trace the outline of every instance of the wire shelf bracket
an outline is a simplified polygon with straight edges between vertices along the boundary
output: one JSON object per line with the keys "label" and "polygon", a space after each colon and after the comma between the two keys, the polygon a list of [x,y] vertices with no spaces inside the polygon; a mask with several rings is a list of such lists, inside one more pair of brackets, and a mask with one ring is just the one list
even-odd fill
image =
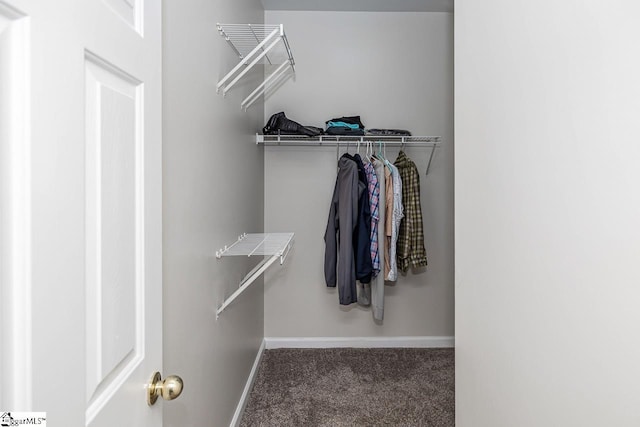
{"label": "wire shelf bracket", "polygon": [[241,294],[262,274],[276,261],[280,259],[280,265],[282,265],[291,249],[293,244],[294,233],[245,233],[238,237],[236,242],[217,251],[216,252],[216,258],[232,256],[245,256],[249,257],[254,255],[267,257],[250,271],[239,284],[239,288],[220,305],[216,312],[216,318]]}
{"label": "wire shelf bracket", "polygon": [[220,35],[225,39],[240,58],[240,62],[219,81],[216,87],[217,94],[221,92],[223,96],[257,64],[261,63],[270,66],[278,65],[275,71],[271,72],[257,88],[242,101],[241,106],[245,111],[271,87],[276,87],[283,77],[295,73],[295,62],[282,24],[276,25],[254,24],[222,24],[218,23],[217,28]]}

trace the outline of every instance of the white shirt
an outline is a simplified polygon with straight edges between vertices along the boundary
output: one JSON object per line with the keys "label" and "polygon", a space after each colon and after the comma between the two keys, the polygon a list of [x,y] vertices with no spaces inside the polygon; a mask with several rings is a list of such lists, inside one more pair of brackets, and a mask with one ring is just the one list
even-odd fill
{"label": "white shirt", "polygon": [[401,220],[404,217],[402,199],[402,183],[398,169],[394,165],[390,164],[393,186],[393,214],[392,231],[390,253],[390,271],[386,279],[388,281],[397,281],[397,271],[396,248]]}

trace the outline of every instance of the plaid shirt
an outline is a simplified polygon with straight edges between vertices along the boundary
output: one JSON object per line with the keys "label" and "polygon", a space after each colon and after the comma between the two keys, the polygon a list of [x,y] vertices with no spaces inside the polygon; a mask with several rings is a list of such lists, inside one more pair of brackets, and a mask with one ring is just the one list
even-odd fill
{"label": "plaid shirt", "polygon": [[372,277],[374,277],[380,272],[380,262],[378,244],[379,203],[380,191],[378,180],[373,164],[370,161],[364,164],[365,171],[367,178],[371,212],[371,219],[370,250],[373,267]]}
{"label": "plaid shirt", "polygon": [[401,150],[394,164],[398,169],[403,183],[402,190],[402,196],[405,216],[400,225],[399,235],[397,245],[397,256],[398,268],[405,273],[410,267],[415,268],[427,266],[427,259],[424,241],[423,222],[421,208],[419,174],[415,163]]}

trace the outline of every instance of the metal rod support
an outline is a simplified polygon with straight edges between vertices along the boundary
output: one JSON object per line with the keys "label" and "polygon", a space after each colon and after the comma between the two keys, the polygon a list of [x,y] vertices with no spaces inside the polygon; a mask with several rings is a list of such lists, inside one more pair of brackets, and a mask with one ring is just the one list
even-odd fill
{"label": "metal rod support", "polygon": [[[248,24],[249,27],[257,44],[261,43],[260,42],[259,39],[256,34],[251,24]],[[267,54],[265,57],[269,63],[271,66],[272,64],[272,63]],[[263,52],[264,50],[264,48],[260,48],[262,49]]]}
{"label": "metal rod support", "polygon": [[260,95],[264,93],[266,86],[270,84],[270,82],[276,80],[285,73],[286,69],[290,64],[288,62],[284,62],[270,75],[250,94],[249,94],[241,104],[241,108],[246,110]]}
{"label": "metal rod support", "polygon": [[426,170],[426,175],[428,175],[432,160],[434,155],[435,149],[436,146],[434,145],[431,150],[429,158],[428,163]]}
{"label": "metal rod support", "polygon": [[274,40],[267,49],[262,51],[251,63],[247,65],[247,67],[238,74],[229,84],[224,87],[223,92],[223,96],[246,74],[251,70],[253,66],[257,64],[266,54],[269,50],[275,46],[279,41],[279,39]]}
{"label": "metal rod support", "polygon": [[257,270],[255,270],[253,274],[245,279],[239,288],[228,298],[224,302],[216,311],[216,319],[222,312],[227,307],[247,288],[273,263],[281,257],[279,255],[275,255],[267,259],[261,267]]}
{"label": "metal rod support", "polygon": [[216,88],[218,91],[222,88],[225,87],[226,81],[236,74],[241,67],[247,64],[254,55],[258,52],[268,43],[275,37],[279,35],[280,31],[279,29],[275,29],[260,43],[241,61],[224,77],[219,81]]}

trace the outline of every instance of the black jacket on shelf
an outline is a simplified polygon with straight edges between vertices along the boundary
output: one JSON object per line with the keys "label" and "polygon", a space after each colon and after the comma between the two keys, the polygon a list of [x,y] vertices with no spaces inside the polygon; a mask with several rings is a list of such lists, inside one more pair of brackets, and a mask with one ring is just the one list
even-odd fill
{"label": "black jacket on shelf", "polygon": [[286,117],[284,112],[280,112],[271,116],[267,123],[263,129],[263,135],[296,135],[317,136],[323,134],[322,129],[311,126],[304,126]]}

